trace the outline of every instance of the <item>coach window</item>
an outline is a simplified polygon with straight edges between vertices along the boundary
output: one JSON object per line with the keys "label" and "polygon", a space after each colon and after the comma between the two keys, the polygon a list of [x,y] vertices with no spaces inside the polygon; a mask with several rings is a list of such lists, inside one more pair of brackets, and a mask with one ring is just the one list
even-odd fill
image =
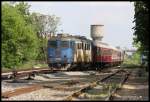
{"label": "coach window", "polygon": [[78,49],[80,49],[80,43],[78,43]]}
{"label": "coach window", "polygon": [[97,47],[97,55],[100,55],[100,48]]}
{"label": "coach window", "polygon": [[78,50],[80,48],[80,44],[78,42]]}
{"label": "coach window", "polygon": [[97,55],[99,55],[99,48],[97,46]]}
{"label": "coach window", "polygon": [[87,50],[89,50],[89,44],[87,44]]}
{"label": "coach window", "polygon": [[88,50],[90,50],[90,44],[88,44]]}
{"label": "coach window", "polygon": [[78,49],[81,49],[81,43],[78,43]]}
{"label": "coach window", "polygon": [[89,51],[90,49],[90,43],[89,45]]}
{"label": "coach window", "polygon": [[87,46],[86,45],[86,50],[88,50],[88,44],[86,44]]}
{"label": "coach window", "polygon": [[86,49],[88,50],[88,45],[87,43]]}
{"label": "coach window", "polygon": [[88,50],[88,44],[86,44],[86,50]]}

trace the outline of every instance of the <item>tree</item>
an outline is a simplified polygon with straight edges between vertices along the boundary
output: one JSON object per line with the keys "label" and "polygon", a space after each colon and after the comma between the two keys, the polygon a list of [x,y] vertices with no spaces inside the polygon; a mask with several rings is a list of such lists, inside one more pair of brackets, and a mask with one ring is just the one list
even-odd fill
{"label": "tree", "polygon": [[47,40],[46,38],[48,33],[46,32],[51,32],[56,33],[58,25],[59,25],[59,21],[58,17],[54,16],[39,16],[37,15],[39,14],[35,13],[30,14],[29,9],[30,5],[26,4],[28,3],[21,2],[18,4],[16,3],[12,4],[8,2],[2,4],[2,67],[11,68],[15,67],[14,66],[18,67],[24,63],[29,61],[32,60],[40,59],[44,58],[45,61],[46,57],[46,52],[47,44]]}
{"label": "tree", "polygon": [[46,38],[49,34],[54,33],[52,34],[56,34],[57,30],[58,32],[58,27],[60,24],[60,18],[54,15],[45,15],[37,13],[32,13],[32,24],[36,25],[36,26],[38,33],[37,33],[39,37],[45,37]]}
{"label": "tree", "polygon": [[39,49],[40,55],[39,53],[38,58],[39,60],[43,60],[47,61],[47,52],[46,54],[47,50],[46,52],[47,48],[47,38],[49,35],[50,34],[56,34],[57,30],[58,32],[58,27],[60,24],[60,18],[55,16],[56,15],[45,15],[37,13],[32,13],[31,18],[32,18],[31,22],[32,20],[32,24],[36,26],[36,30],[38,32],[36,33],[39,39],[40,45]]}
{"label": "tree", "polygon": [[2,5],[2,67],[11,68],[13,68],[15,65],[16,67],[18,66],[25,62],[30,60],[35,59],[38,53],[38,49],[37,51],[38,45],[38,40],[32,25],[30,24],[28,25],[24,17],[24,14],[16,7],[11,5],[7,3],[6,3]]}
{"label": "tree", "polygon": [[20,2],[20,3],[15,5],[15,8],[19,10],[17,11],[20,11],[20,13],[23,17],[25,19],[26,23],[27,24],[31,23],[29,10],[30,6],[30,5],[27,4],[29,3]]}
{"label": "tree", "polygon": [[148,58],[149,61],[149,8],[149,6],[148,8],[149,2],[147,1],[136,1],[134,2],[135,10],[134,21],[132,22],[135,22],[135,27],[133,29],[135,30],[134,35],[134,43],[138,48],[141,52],[142,53],[146,51],[148,52],[148,53],[145,53]]}

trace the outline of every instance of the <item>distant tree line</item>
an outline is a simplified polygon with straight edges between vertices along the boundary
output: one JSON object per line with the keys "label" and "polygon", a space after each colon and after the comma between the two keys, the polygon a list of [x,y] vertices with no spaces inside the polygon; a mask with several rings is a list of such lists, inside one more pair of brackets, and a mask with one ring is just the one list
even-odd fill
{"label": "distant tree line", "polygon": [[135,1],[134,3],[135,9],[135,13],[134,17],[135,27],[133,29],[135,30],[134,35],[134,43],[138,48],[138,50],[148,58],[147,61],[149,61],[149,2],[147,1]]}
{"label": "distant tree line", "polygon": [[29,11],[30,5],[27,5],[29,4],[23,2],[17,3],[4,3],[3,1],[2,6],[2,42],[2,61],[1,63],[2,67],[7,68],[19,67],[20,66],[24,63],[33,60],[37,60],[46,61],[47,40],[47,37],[49,33],[56,33],[59,25],[60,23],[60,18],[55,16],[56,15],[44,15],[36,13],[30,13]]}

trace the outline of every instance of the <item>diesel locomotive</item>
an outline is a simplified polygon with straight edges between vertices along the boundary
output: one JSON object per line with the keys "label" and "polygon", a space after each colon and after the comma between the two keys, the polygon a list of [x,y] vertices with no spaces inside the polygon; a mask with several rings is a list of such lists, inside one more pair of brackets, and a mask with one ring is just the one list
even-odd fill
{"label": "diesel locomotive", "polygon": [[[84,66],[82,67],[88,68],[92,68],[97,67],[95,68],[100,68],[107,65],[108,66],[118,65],[122,63],[120,62],[123,62],[124,56],[124,52],[121,50],[109,45],[109,44],[102,42],[101,40],[103,36],[102,35],[102,29],[103,25],[91,25],[91,36],[93,40],[87,39],[86,37],[82,36],[75,36],[67,34],[57,34],[57,36],[53,36],[48,40],[47,51],[48,51],[47,56],[47,62],[49,67],[51,68],[55,68],[59,69],[63,68],[67,70],[71,68],[81,68],[79,67],[74,67],[77,66]],[[86,66],[88,66],[88,67],[84,67]],[[93,67],[90,67],[91,66]]]}

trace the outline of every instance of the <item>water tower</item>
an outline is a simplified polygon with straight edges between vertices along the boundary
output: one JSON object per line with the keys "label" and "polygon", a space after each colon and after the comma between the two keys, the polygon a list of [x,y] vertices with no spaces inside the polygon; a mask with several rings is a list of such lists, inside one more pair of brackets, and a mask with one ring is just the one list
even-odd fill
{"label": "water tower", "polygon": [[97,40],[101,41],[103,37],[103,29],[104,25],[91,25],[91,36],[93,40]]}

